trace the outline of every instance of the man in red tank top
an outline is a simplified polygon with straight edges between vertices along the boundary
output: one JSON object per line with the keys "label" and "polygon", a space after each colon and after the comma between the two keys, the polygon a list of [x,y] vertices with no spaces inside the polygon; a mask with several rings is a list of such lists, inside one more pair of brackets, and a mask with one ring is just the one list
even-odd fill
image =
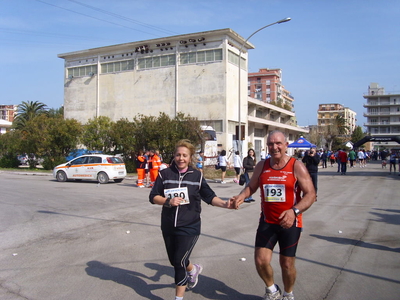
{"label": "man in red tank top", "polygon": [[[258,273],[266,285],[266,292],[263,299],[268,300],[280,299],[285,300],[294,300],[293,289],[296,277],[295,256],[302,227],[302,218],[301,214],[309,208],[315,200],[316,194],[310,175],[302,162],[290,157],[286,154],[288,143],[284,134],[279,131],[272,131],[267,138],[267,145],[270,158],[257,164],[254,170],[253,176],[248,185],[242,190],[240,194],[231,198],[236,204],[237,208],[243,203],[244,199],[255,193],[259,187],[261,191],[262,211],[259,226],[257,230],[255,246],[255,262]],[[271,264],[273,249],[279,242],[280,254],[280,260],[284,289],[283,296],[279,287],[274,283],[273,270]]]}

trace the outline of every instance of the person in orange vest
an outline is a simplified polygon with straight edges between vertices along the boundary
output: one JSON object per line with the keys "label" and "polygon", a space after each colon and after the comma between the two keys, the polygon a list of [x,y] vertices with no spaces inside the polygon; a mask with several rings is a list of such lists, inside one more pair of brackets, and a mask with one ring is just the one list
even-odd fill
{"label": "person in orange vest", "polygon": [[148,162],[149,162],[150,178],[150,187],[153,187],[155,181],[158,175],[159,170],[162,162],[161,161],[160,157],[156,154],[154,150],[150,150],[150,156]]}
{"label": "person in orange vest", "polygon": [[141,149],[138,153],[136,162],[138,178],[137,186],[140,188],[144,188],[145,169],[147,162],[147,160],[145,156],[144,157],[144,153]]}

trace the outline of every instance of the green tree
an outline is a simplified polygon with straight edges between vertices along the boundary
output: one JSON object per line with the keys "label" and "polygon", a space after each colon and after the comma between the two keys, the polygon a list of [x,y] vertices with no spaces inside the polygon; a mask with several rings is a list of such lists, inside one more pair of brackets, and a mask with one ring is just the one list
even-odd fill
{"label": "green tree", "polygon": [[187,116],[182,113],[178,113],[177,117],[175,119],[177,123],[178,129],[181,128],[181,130],[178,130],[178,134],[177,139],[173,145],[172,144],[172,149],[171,153],[173,152],[176,142],[180,140],[181,139],[186,139],[190,140],[192,144],[196,145],[200,145],[202,141],[203,135],[203,134],[200,127],[200,123],[197,118],[193,117],[189,115]]}
{"label": "green tree", "polygon": [[110,136],[114,154],[123,154],[123,157],[126,167],[128,173],[132,173],[136,171],[136,154],[137,150],[135,147],[135,143],[136,139],[135,134],[135,126],[134,122],[130,122],[127,118],[121,119],[116,122],[112,124],[112,127],[110,131]]}
{"label": "green tree", "polygon": [[198,120],[179,112],[173,120],[165,113],[161,112],[158,117],[140,115],[134,119],[135,127],[135,147],[137,150],[142,149],[158,149],[162,153],[168,157],[172,154],[176,143],[181,139],[188,139],[195,145],[200,144],[202,136],[200,128],[200,124]]}
{"label": "green tree", "polygon": [[140,149],[152,149],[150,148],[157,149],[157,143],[152,141],[155,139],[158,139],[158,132],[156,132],[158,129],[156,125],[157,118],[153,116],[138,115],[138,116],[134,118],[134,125],[135,145],[136,152]]}
{"label": "green tree", "polygon": [[362,130],[361,126],[357,126],[353,132],[351,136],[351,142],[354,143],[358,142],[359,141],[363,138],[365,137],[365,135]]}
{"label": "green tree", "polygon": [[347,126],[347,122],[343,116],[339,115],[337,115],[335,119],[334,126],[336,126],[338,130],[338,134],[341,135],[343,135],[348,134],[349,130],[349,127]]}
{"label": "green tree", "polygon": [[24,152],[29,153],[30,158],[29,163],[32,168],[36,166],[36,162],[33,158],[44,158],[45,160],[43,167],[47,169],[52,169],[56,165],[60,163],[65,162],[65,158],[72,149],[76,148],[82,131],[82,125],[77,121],[73,119],[65,119],[60,115],[52,117],[43,114],[26,123],[26,129],[21,131],[21,148]]}
{"label": "green tree", "polygon": [[48,110],[48,113],[49,117],[59,117],[59,116],[63,117],[64,115],[64,107],[61,107],[57,109],[52,108]]}
{"label": "green tree", "polygon": [[123,118],[113,123],[110,132],[110,136],[112,144],[114,150],[114,154],[121,153],[125,156],[130,156],[134,155],[136,151],[135,146],[135,124],[127,119]]}
{"label": "green tree", "polygon": [[344,117],[340,115],[337,115],[333,123],[333,125],[321,126],[320,125],[319,130],[326,142],[326,147],[329,149],[335,149],[341,147],[341,144],[345,141],[346,137],[344,136],[348,134],[349,128],[346,121]]}
{"label": "green tree", "polygon": [[104,116],[100,116],[92,119],[89,119],[87,123],[83,126],[83,132],[81,140],[84,145],[90,150],[96,150],[103,151],[103,153],[111,153],[113,148],[113,144],[111,138],[111,130],[113,123],[109,117]]}
{"label": "green tree", "polygon": [[31,101],[25,102],[24,100],[18,107],[17,113],[13,123],[13,127],[17,129],[21,129],[22,130],[26,128],[26,124],[27,122],[32,120],[38,116],[44,114],[48,114],[47,107],[44,103],[36,101],[35,102]]}
{"label": "green tree", "polygon": [[19,162],[17,158],[17,154],[23,154],[20,152],[21,136],[21,132],[14,130],[1,135],[0,136],[0,167],[7,168],[16,168],[19,166]]}

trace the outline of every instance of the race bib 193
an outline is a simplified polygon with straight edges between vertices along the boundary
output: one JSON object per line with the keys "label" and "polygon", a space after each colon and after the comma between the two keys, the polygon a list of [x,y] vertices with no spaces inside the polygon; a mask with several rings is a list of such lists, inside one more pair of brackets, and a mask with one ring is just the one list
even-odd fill
{"label": "race bib 193", "polygon": [[180,203],[180,205],[190,204],[189,198],[188,191],[187,187],[180,187],[182,188],[165,189],[164,192],[165,197],[169,198],[167,199],[172,199],[175,197],[179,197],[185,200]]}
{"label": "race bib 193", "polygon": [[264,201],[267,202],[284,202],[286,201],[285,196],[285,185],[283,184],[265,184],[263,185],[264,195]]}

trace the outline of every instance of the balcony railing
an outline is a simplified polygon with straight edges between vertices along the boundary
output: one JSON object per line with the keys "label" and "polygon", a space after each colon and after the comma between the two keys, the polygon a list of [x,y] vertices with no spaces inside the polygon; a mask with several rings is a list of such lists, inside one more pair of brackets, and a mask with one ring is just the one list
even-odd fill
{"label": "balcony railing", "polygon": [[400,121],[396,121],[398,122],[370,122],[364,123],[364,126],[393,126],[400,125]]}
{"label": "balcony railing", "polygon": [[380,116],[395,115],[399,115],[400,117],[400,112],[393,112],[389,111],[387,112],[367,112],[363,114],[364,117],[373,116]]}
{"label": "balcony railing", "polygon": [[363,107],[367,107],[382,106],[390,106],[399,105],[398,103],[396,104],[397,103],[383,102],[379,102],[375,103],[369,103],[363,104]]}

